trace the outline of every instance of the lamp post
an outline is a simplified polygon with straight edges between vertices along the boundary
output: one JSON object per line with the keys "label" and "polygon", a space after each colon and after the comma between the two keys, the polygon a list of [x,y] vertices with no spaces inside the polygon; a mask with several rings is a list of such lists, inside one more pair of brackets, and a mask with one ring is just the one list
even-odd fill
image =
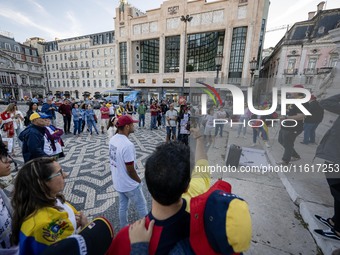
{"label": "lamp post", "polygon": [[181,93],[183,97],[184,95],[184,89],[185,81],[186,63],[186,51],[187,45],[186,47],[187,41],[187,23],[191,21],[193,18],[192,16],[188,15],[184,16],[183,14],[180,19],[182,21],[185,23],[184,38],[184,46],[183,63],[183,80],[182,89]]}
{"label": "lamp post", "polygon": [[219,74],[219,72],[221,69],[222,64],[223,56],[221,52],[220,52],[216,55],[215,59],[216,71],[217,72],[216,75],[215,84],[219,83],[218,82]]}
{"label": "lamp post", "polygon": [[251,81],[251,86],[254,86],[254,78],[253,80],[254,73],[257,68],[257,61],[254,56],[253,59],[248,63],[250,63],[250,67]]}
{"label": "lamp post", "polygon": [[51,93],[49,85],[49,82],[47,70],[46,59],[45,48],[46,44],[44,43],[42,43],[43,50],[44,62],[44,66],[46,78],[47,92],[48,95],[52,94]]}

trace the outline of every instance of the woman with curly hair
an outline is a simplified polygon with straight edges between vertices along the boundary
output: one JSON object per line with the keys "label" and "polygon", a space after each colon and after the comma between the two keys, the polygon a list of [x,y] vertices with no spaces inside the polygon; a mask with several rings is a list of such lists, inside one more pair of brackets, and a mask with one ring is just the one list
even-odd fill
{"label": "woman with curly hair", "polygon": [[59,164],[54,157],[40,157],[27,162],[18,173],[14,187],[14,191],[12,199],[12,204],[14,211],[12,227],[13,226],[12,240],[14,244],[19,244],[20,250],[32,255],[39,254],[50,245],[75,233],[79,227],[83,228],[88,222],[86,217],[83,213],[79,212],[70,204],[66,202],[64,197],[61,192],[64,188],[66,175]]}

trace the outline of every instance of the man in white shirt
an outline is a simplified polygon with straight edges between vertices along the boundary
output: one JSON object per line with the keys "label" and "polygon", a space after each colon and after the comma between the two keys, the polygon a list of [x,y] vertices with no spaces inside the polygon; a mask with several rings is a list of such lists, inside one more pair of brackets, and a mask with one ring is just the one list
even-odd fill
{"label": "man in white shirt", "polygon": [[171,134],[174,141],[176,140],[176,123],[178,114],[177,110],[174,109],[174,103],[170,104],[170,108],[166,113],[166,130],[167,134],[166,138],[166,142],[169,142]]}
{"label": "man in white shirt", "polygon": [[134,120],[130,115],[123,115],[118,120],[116,125],[119,132],[110,139],[109,148],[110,164],[113,183],[114,188],[119,195],[119,212],[120,228],[122,228],[128,224],[127,215],[129,199],[136,208],[140,219],[143,218],[148,213],[146,205],[146,201],[142,189],[141,180],[137,173],[137,169],[136,154],[134,145],[128,138],[129,134],[133,133],[135,129],[134,123],[138,123],[138,120]]}

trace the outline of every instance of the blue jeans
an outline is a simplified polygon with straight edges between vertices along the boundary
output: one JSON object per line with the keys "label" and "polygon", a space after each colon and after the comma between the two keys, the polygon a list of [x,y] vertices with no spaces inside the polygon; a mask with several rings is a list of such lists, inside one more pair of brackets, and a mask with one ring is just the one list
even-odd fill
{"label": "blue jeans", "polygon": [[174,127],[166,126],[166,133],[169,140],[172,138],[170,137],[172,133],[172,137],[176,136],[176,127]]}
{"label": "blue jeans", "polygon": [[315,143],[315,133],[317,126],[318,128],[319,123],[304,123],[304,136],[303,143],[306,144],[311,143]]}
{"label": "blue jeans", "polygon": [[73,133],[75,136],[78,130],[78,134],[82,133],[81,132],[82,119],[78,119],[80,120],[76,120],[72,121],[74,122],[74,131]]}
{"label": "blue jeans", "polygon": [[131,199],[131,203],[135,206],[138,213],[138,217],[141,218],[145,217],[148,213],[147,209],[146,202],[144,195],[142,191],[142,186],[140,183],[137,188],[131,191],[125,192],[118,192],[119,196],[119,213],[120,229],[129,224],[128,223],[127,215],[128,209],[128,203]]}
{"label": "blue jeans", "polygon": [[242,124],[244,120],[245,121],[245,125],[239,125],[237,133],[239,137],[243,128],[243,136],[245,136],[246,135],[247,127],[249,119],[250,118],[244,117],[240,117],[239,122],[242,122]]}
{"label": "blue jeans", "polygon": [[156,123],[157,125],[157,115],[155,116],[151,116],[151,125],[150,129],[156,129],[157,127]]}
{"label": "blue jeans", "polygon": [[221,137],[222,137],[224,124],[216,124],[215,127],[215,138],[219,132],[220,136]]}
{"label": "blue jeans", "polygon": [[99,133],[97,129],[96,124],[94,120],[88,120],[87,122],[89,130],[90,130],[90,134],[92,135],[92,128],[93,126],[95,130],[98,135]]}
{"label": "blue jeans", "polygon": [[257,138],[260,133],[262,134],[262,137],[264,141],[268,141],[267,133],[266,132],[263,127],[259,127],[257,128],[253,128],[253,143],[256,144]]}
{"label": "blue jeans", "polygon": [[139,114],[139,127],[141,127],[141,123],[142,123],[142,127],[146,126],[145,125],[145,114]]}
{"label": "blue jeans", "polygon": [[162,126],[165,127],[166,126],[165,121],[166,117],[165,114],[162,114],[161,121]]}

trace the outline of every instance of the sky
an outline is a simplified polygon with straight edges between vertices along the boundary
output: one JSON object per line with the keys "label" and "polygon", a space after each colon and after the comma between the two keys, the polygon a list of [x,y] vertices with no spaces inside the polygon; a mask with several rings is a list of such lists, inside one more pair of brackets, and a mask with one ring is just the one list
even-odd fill
{"label": "sky", "polygon": [[[27,38],[34,37],[40,37],[48,41],[54,40],[56,38],[63,39],[83,35],[107,31],[114,30],[114,25],[115,7],[119,6],[119,0],[61,0],[57,1],[45,0],[0,0],[0,31],[10,32],[17,42],[24,42]],[[269,11],[267,26],[267,30],[270,30],[288,25],[293,25],[295,22],[307,20],[309,11],[316,11],[317,5],[322,0],[271,0]],[[164,0],[128,0],[128,2],[142,11],[158,8]],[[268,32],[266,34],[264,48],[274,47],[279,40],[284,36],[285,29]],[[340,8],[340,0],[327,0],[325,8],[328,9]]]}

